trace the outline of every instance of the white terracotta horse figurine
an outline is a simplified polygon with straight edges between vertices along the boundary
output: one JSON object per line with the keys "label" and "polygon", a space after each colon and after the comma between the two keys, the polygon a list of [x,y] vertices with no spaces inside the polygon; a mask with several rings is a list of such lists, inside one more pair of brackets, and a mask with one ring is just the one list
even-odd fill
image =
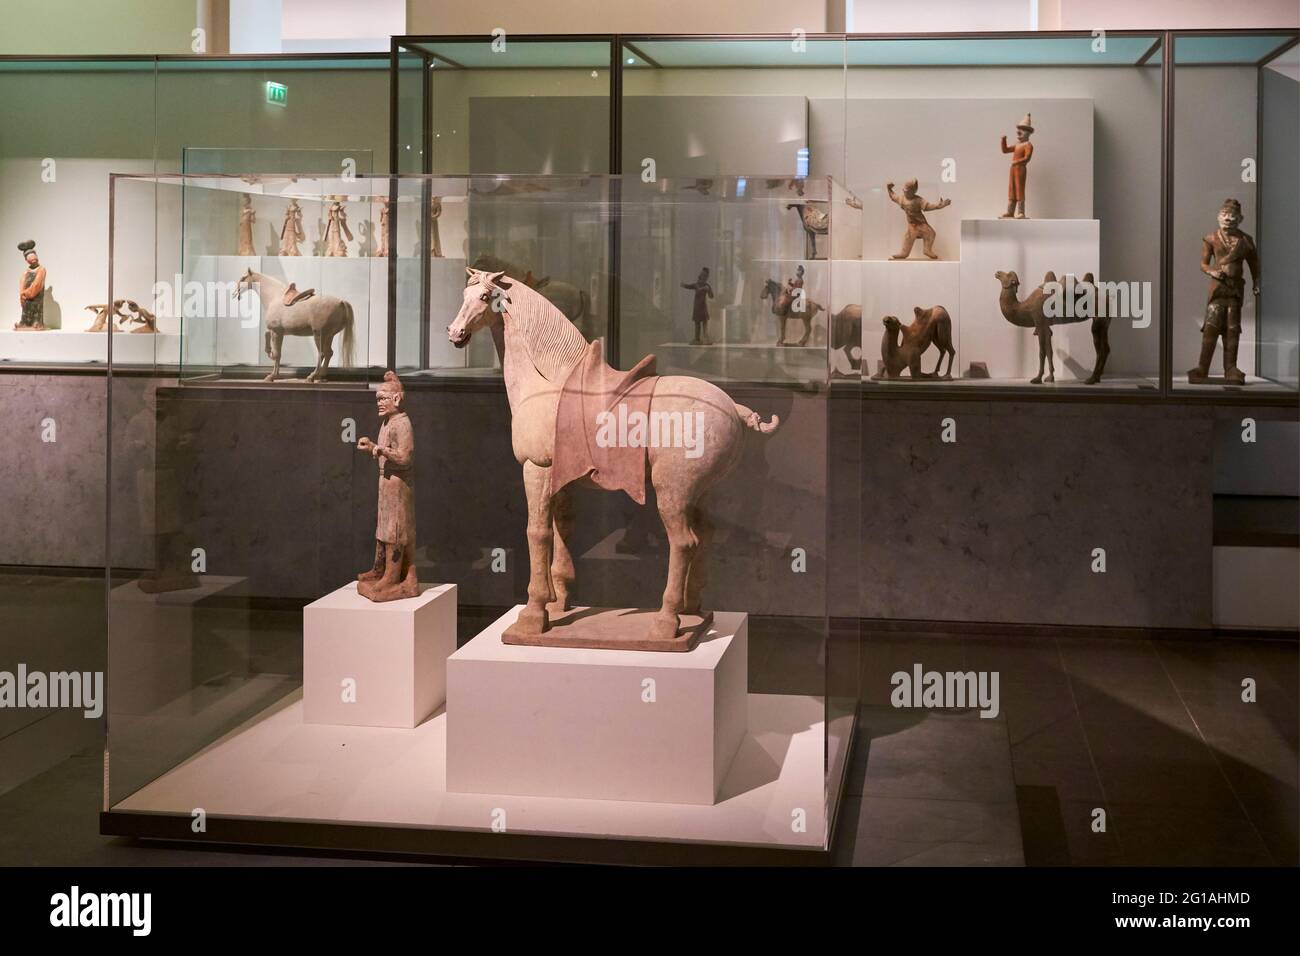
{"label": "white terracotta horse figurine", "polygon": [[261,299],[265,321],[265,350],[274,367],[264,380],[270,382],[275,381],[280,371],[282,344],[285,336],[313,336],[319,356],[315,368],[306,378],[307,382],[325,382],[330,361],[333,355],[333,338],[342,331],[343,365],[350,366],[353,362],[354,336],[354,314],[351,304],[336,297],[316,293],[312,290],[298,291],[295,286],[254,271],[250,267],[239,281],[236,290],[236,298],[256,285]]}
{"label": "white terracotta horse figurine", "polygon": [[[549,614],[570,610],[575,571],[569,541],[572,531],[571,484],[557,488],[552,486],[552,467],[556,460],[557,413],[566,381],[580,361],[591,362],[593,348],[555,306],[525,283],[511,280],[502,273],[467,269],[469,277],[459,312],[447,329],[450,342],[461,349],[478,329],[490,328],[500,358],[512,417],[512,449],[522,468],[527,499],[530,572],[527,604],[513,627],[537,635],[550,628]],[[696,447],[647,447],[639,479],[650,478],[670,546],[668,575],[660,610],[655,615],[648,640],[669,643],[677,639],[680,613],[699,614],[705,624],[712,617],[700,607],[708,529],[701,498],[739,461],[746,429],[765,434],[776,430],[779,418],[764,423],[756,412],[737,403],[715,385],[693,377],[667,376],[641,381],[653,387],[640,391],[649,413],[700,423]],[[588,423],[588,438],[597,425]]]}

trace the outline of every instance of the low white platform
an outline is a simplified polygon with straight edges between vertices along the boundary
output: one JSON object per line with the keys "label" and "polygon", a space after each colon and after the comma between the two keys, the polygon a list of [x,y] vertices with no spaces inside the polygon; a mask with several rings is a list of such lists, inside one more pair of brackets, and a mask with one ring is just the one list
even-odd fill
{"label": "low white platform", "polygon": [[[722,611],[694,649],[681,653],[504,645],[500,636],[519,616],[517,606],[455,653],[448,662],[447,787],[449,791],[710,805],[715,802],[727,771],[745,733],[748,663],[746,614]],[[639,615],[633,627],[644,628],[646,615]]]}
{"label": "low white platform", "polygon": [[355,580],[305,607],[303,661],[304,720],[311,723],[413,728],[429,717],[446,699],[448,657],[455,651],[457,592],[455,584],[422,585],[420,596],[375,604],[358,593]]}
{"label": "low white platform", "polygon": [[[41,332],[0,331],[0,362],[75,364],[108,364],[108,332],[93,333],[68,329],[49,329]],[[143,333],[117,332],[113,334],[113,361],[115,365],[177,364],[180,352],[180,335],[172,333]],[[90,312],[76,316],[76,321],[88,324],[93,319]],[[69,321],[65,312],[64,321]]]}
{"label": "low white platform", "polygon": [[1244,547],[1219,545],[1213,548],[1213,622],[1215,627],[1292,630],[1300,628],[1300,593],[1295,586],[1300,577],[1300,550],[1284,547]]}
{"label": "low white platform", "polygon": [[714,805],[683,805],[561,798],[451,793],[445,787],[447,717],[442,710],[413,730],[312,724],[303,721],[301,693],[295,691],[110,808],[117,811],[189,814],[200,805],[211,815],[485,831],[503,823],[507,832],[812,849],[825,847],[824,708],[822,697],[749,694],[747,732]]}

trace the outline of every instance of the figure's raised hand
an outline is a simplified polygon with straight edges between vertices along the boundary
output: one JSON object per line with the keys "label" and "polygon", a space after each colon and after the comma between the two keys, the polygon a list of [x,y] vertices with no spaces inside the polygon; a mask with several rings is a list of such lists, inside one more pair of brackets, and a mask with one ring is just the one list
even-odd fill
{"label": "figure's raised hand", "polygon": [[359,451],[372,453],[376,446],[370,438],[362,436],[357,443],[357,447]]}

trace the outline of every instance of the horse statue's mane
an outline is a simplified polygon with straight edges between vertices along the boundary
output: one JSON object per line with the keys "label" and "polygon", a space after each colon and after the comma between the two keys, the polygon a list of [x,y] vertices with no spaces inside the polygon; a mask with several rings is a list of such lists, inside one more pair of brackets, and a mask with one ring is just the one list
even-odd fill
{"label": "horse statue's mane", "polygon": [[518,325],[518,332],[527,346],[533,366],[547,381],[562,384],[570,371],[587,349],[588,342],[573,324],[546,298],[520,281],[513,281],[506,293],[506,313]]}

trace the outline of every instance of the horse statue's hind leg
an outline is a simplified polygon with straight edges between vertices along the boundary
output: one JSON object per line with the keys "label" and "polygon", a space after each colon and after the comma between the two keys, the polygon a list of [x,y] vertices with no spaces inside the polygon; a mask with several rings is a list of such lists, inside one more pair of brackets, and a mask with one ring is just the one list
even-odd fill
{"label": "horse statue's hind leg", "polygon": [[1086,384],[1097,384],[1101,380],[1110,350],[1108,338],[1108,329],[1110,316],[1093,318],[1091,325],[1091,330],[1095,352],[1095,365],[1091,376],[1086,380]]}
{"label": "horse statue's hind leg", "polygon": [[691,509],[692,525],[697,544],[695,553],[687,570],[684,598],[683,613],[706,616],[702,608],[702,592],[707,579],[706,571],[707,555],[713,535],[713,526],[702,503],[697,501]]}
{"label": "horse statue's hind leg", "polygon": [[333,355],[332,344],[335,332],[328,330],[323,330],[312,334],[317,347],[318,355],[316,368],[308,375],[306,380],[310,382],[325,382],[330,361]]}
{"label": "horse statue's hind leg", "polygon": [[550,576],[553,598],[548,607],[548,613],[558,614],[571,609],[576,573],[569,544],[575,524],[571,488],[567,487],[555,493],[551,502],[554,532]]}
{"label": "horse statue's hind leg", "polygon": [[699,542],[688,518],[690,507],[683,497],[663,489],[659,494],[658,505],[669,543],[669,567],[661,608],[655,615],[649,637],[658,641],[670,641],[676,638],[680,621],[679,614],[685,609],[688,574],[698,550]]}

